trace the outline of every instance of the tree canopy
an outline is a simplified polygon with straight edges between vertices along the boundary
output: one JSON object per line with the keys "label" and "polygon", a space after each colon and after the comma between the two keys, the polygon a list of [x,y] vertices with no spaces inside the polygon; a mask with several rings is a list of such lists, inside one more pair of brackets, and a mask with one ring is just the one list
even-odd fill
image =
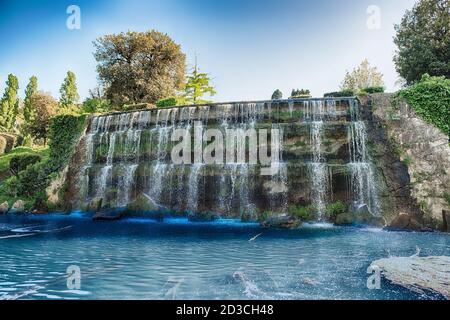
{"label": "tree canopy", "polygon": [[31,96],[30,102],[35,109],[35,115],[31,121],[25,124],[27,129],[26,129],[31,135],[35,139],[42,139],[45,145],[47,139],[50,122],[51,118],[56,115],[57,111],[58,103],[50,94],[38,91]]}
{"label": "tree canopy", "polygon": [[131,32],[106,35],[97,39],[94,43],[95,48],[94,57],[98,63],[97,68],[99,78],[105,88],[106,98],[116,105],[139,103],[154,103],[162,98],[175,95],[176,91],[183,88],[185,77],[185,56],[178,45],[168,35],[152,30],[147,32]]}
{"label": "tree canopy", "polygon": [[271,99],[273,100],[277,100],[282,99],[283,95],[281,91],[278,89],[276,89],[273,93]]}
{"label": "tree canopy", "polygon": [[412,9],[407,11],[400,24],[395,26],[396,34],[394,42],[397,46],[397,51],[394,58],[397,71],[406,81],[409,84],[419,81],[423,74],[427,73],[432,76],[445,76],[450,79],[450,0],[420,0]]}
{"label": "tree canopy", "polygon": [[192,72],[188,77],[187,82],[185,88],[185,95],[184,93],[185,103],[189,104],[208,103],[210,101],[202,100],[201,99],[204,95],[208,94],[212,96],[216,94],[214,87],[210,83],[210,78],[208,74],[204,73],[200,73],[196,64]]}
{"label": "tree canopy", "polygon": [[351,91],[357,93],[362,91],[367,88],[372,87],[384,87],[383,76],[376,68],[371,66],[366,58],[360,65],[352,70],[352,72],[347,71],[341,86],[341,91]]}

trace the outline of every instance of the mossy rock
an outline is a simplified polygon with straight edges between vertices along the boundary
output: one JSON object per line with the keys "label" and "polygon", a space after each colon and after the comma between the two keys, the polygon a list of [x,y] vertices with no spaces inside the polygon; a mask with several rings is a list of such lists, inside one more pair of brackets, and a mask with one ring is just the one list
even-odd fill
{"label": "mossy rock", "polygon": [[337,215],[335,223],[335,225],[341,226],[345,226],[352,225],[355,223],[355,217],[353,214],[349,213],[342,213],[338,215]]}

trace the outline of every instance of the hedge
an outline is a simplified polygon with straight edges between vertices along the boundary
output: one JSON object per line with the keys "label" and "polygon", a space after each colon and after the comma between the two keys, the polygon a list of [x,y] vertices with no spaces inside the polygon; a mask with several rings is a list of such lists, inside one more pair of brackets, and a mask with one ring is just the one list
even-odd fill
{"label": "hedge", "polygon": [[342,90],[344,91],[334,92],[326,93],[325,92],[324,97],[351,97],[355,95],[355,94],[356,93],[351,90]]}
{"label": "hedge", "polygon": [[170,97],[168,98],[162,99],[157,102],[156,105],[159,108],[163,108],[172,107],[177,105],[177,99],[174,97]]}

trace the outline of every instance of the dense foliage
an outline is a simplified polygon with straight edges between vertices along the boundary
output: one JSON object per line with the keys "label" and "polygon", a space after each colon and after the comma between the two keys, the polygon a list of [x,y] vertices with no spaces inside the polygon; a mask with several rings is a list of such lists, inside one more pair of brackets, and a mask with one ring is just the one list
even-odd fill
{"label": "dense foliage", "polygon": [[290,99],[301,98],[306,98],[311,97],[311,95],[310,90],[306,89],[293,89],[291,93]]}
{"label": "dense foliage", "polygon": [[366,88],[373,87],[384,87],[383,76],[376,68],[371,66],[366,58],[360,65],[355,68],[350,72],[347,71],[343,81],[341,85],[341,90],[344,91],[349,90],[358,93]]}
{"label": "dense foliage", "polygon": [[66,114],[57,116],[52,119],[49,134],[50,141],[49,145],[50,149],[50,154],[49,163],[53,171],[58,171],[64,167],[68,162],[72,155],[86,124],[86,115],[79,115]]}
{"label": "dense foliage", "polygon": [[188,77],[185,89],[184,99],[187,104],[196,104],[209,103],[209,101],[200,99],[205,95],[208,94],[211,96],[215,95],[216,93],[213,86],[210,83],[210,78],[208,74],[199,72],[196,64],[192,72]]}
{"label": "dense foliage", "polygon": [[325,92],[324,97],[351,97],[355,95],[355,92],[351,90],[342,90],[342,91],[326,93]]}
{"label": "dense foliage", "polygon": [[446,134],[450,134],[450,79],[443,77],[432,77],[427,74],[425,74],[419,82],[403,90],[399,91],[398,95],[404,98],[415,111],[419,115],[426,121],[438,127]]}
{"label": "dense foliage", "polygon": [[271,97],[272,100],[278,100],[282,99],[283,95],[281,91],[278,89],[276,89],[273,93]]}
{"label": "dense foliage", "polygon": [[338,215],[345,213],[347,211],[347,207],[344,202],[340,201],[336,201],[338,202],[332,203],[327,205],[325,212],[325,213],[327,217],[330,221],[335,221]]}
{"label": "dense foliage", "polygon": [[61,107],[66,108],[72,107],[72,106],[76,105],[79,101],[79,97],[77,89],[76,81],[76,77],[74,73],[72,71],[68,71],[63,83],[61,86],[60,91],[61,96],[60,99],[60,103]]}
{"label": "dense foliage", "polygon": [[58,104],[56,100],[49,94],[41,92],[35,92],[30,98],[29,102],[32,107],[33,113],[28,122],[25,122],[24,125],[25,131],[35,140],[42,140],[44,145],[45,145],[47,141],[50,122],[52,117],[55,116],[58,108]]}
{"label": "dense foliage", "polygon": [[36,93],[38,89],[38,85],[37,78],[36,76],[31,76],[30,79],[25,91],[25,98],[24,103],[23,116],[25,123],[27,123],[31,122],[34,118],[36,113],[36,109],[32,101],[32,96]]}
{"label": "dense foliage", "polygon": [[29,166],[36,163],[41,161],[42,159],[41,155],[35,154],[19,154],[13,156],[10,161],[9,167],[12,174],[17,176],[20,172],[24,170]]}
{"label": "dense foliage", "polygon": [[76,145],[85,127],[86,119],[86,115],[76,115],[64,114],[53,118],[50,125],[49,135],[50,141],[49,145],[50,147],[49,156],[47,160],[28,165],[26,169],[18,173],[18,177],[14,176],[8,179],[2,183],[0,192],[4,195],[12,197],[21,197],[29,199],[34,202],[41,202],[46,200],[45,191],[51,179],[67,164],[73,153]]}
{"label": "dense foliage", "polygon": [[171,98],[162,99],[157,102],[156,105],[159,108],[163,108],[175,106],[177,105],[177,99],[174,97],[169,97]]}
{"label": "dense foliage", "polygon": [[365,93],[369,94],[380,93],[384,93],[385,89],[383,86],[380,86],[376,87],[370,87],[362,89],[362,92]]}
{"label": "dense foliage", "polygon": [[19,106],[19,100],[18,95],[19,83],[17,77],[10,73],[6,82],[6,86],[4,94],[0,102],[0,129],[10,132],[14,129],[16,122],[16,118],[18,114]]}
{"label": "dense foliage", "polygon": [[394,58],[396,66],[397,72],[410,84],[420,80],[422,75],[427,73],[433,76],[445,76],[450,79],[450,0],[419,0],[413,9],[406,12],[400,24],[395,26],[396,32],[396,36],[393,40],[398,49]]}
{"label": "dense foliage", "polygon": [[168,35],[154,30],[146,32],[131,32],[107,35],[99,38],[94,42],[95,49],[94,56],[98,63],[97,69],[100,81],[105,88],[105,95],[112,103],[117,105],[141,103],[153,103],[165,97],[173,96],[177,90],[183,89],[185,74],[185,56],[182,52],[180,46],[173,41]]}
{"label": "dense foliage", "polygon": [[111,111],[111,105],[110,101],[105,99],[99,98],[94,98],[90,97],[92,98],[87,98],[83,103],[81,109],[82,112],[87,113],[103,113]]}

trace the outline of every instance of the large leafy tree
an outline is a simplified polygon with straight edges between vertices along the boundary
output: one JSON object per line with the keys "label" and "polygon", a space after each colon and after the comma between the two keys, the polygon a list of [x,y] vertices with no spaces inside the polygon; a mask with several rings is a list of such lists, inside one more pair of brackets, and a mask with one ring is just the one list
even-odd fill
{"label": "large leafy tree", "polygon": [[185,56],[182,52],[180,46],[173,41],[168,35],[154,30],[146,32],[131,32],[107,35],[99,38],[94,42],[95,49],[94,56],[98,63],[97,69],[100,81],[105,88],[106,98],[116,105],[136,103],[154,103],[162,98],[173,95],[183,88],[185,77]]}
{"label": "large leafy tree", "polygon": [[278,89],[276,89],[273,93],[271,99],[273,100],[277,100],[282,99],[283,95],[281,91]]}
{"label": "large leafy tree", "polygon": [[184,96],[186,103],[191,104],[208,103],[209,101],[200,99],[207,94],[211,96],[216,94],[214,87],[210,83],[210,78],[208,74],[199,72],[198,67],[196,63],[192,72],[188,77],[187,82],[185,88],[185,92]]}
{"label": "large leafy tree", "polygon": [[394,58],[397,71],[406,81],[409,84],[419,81],[423,74],[427,73],[432,76],[445,76],[450,79],[450,0],[420,0],[412,9],[407,11],[400,24],[395,26],[396,34],[394,41],[398,48]]}
{"label": "large leafy tree", "polygon": [[4,94],[0,103],[1,103],[0,125],[3,130],[9,131],[13,131],[15,125],[19,107],[19,102],[18,93],[19,85],[17,77],[10,73],[6,82],[6,86]]}
{"label": "large leafy tree", "polygon": [[347,71],[343,81],[341,85],[341,91],[348,90],[356,93],[361,91],[366,88],[373,87],[384,87],[383,76],[376,68],[371,66],[366,58],[361,64],[350,72]]}
{"label": "large leafy tree", "polygon": [[51,118],[57,114],[58,103],[50,94],[38,91],[31,96],[30,101],[34,108],[35,112],[34,116],[29,123],[26,123],[26,129],[31,135],[35,139],[42,140],[45,145],[47,141],[48,132]]}
{"label": "large leafy tree", "polygon": [[61,96],[60,97],[60,105],[64,108],[68,108],[75,105],[79,102],[79,96],[76,83],[76,76],[72,71],[68,71],[63,83],[61,86],[60,91]]}

